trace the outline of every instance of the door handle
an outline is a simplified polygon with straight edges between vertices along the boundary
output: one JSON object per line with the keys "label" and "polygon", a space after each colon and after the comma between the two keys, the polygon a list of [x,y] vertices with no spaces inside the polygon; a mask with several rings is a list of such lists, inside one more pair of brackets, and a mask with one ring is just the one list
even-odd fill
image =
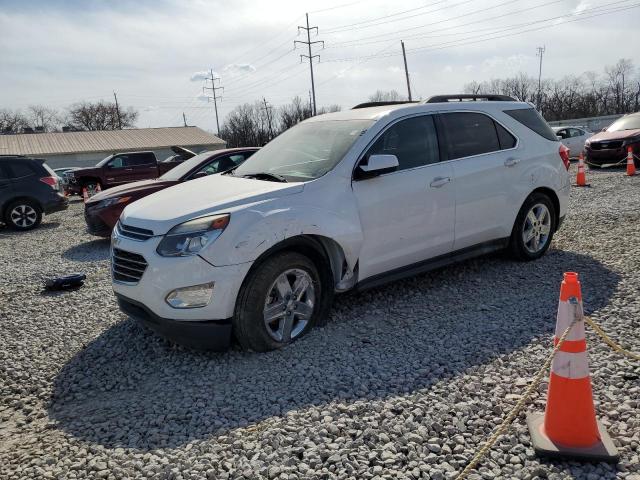
{"label": "door handle", "polygon": [[514,158],[513,157],[505,160],[504,165],[507,167],[512,167],[516,165],[520,162],[520,159]]}
{"label": "door handle", "polygon": [[125,171],[133,171],[133,169],[132,168],[129,168],[125,169]]}
{"label": "door handle", "polygon": [[439,188],[451,182],[451,178],[449,177],[436,177],[431,181],[430,186],[435,188]]}

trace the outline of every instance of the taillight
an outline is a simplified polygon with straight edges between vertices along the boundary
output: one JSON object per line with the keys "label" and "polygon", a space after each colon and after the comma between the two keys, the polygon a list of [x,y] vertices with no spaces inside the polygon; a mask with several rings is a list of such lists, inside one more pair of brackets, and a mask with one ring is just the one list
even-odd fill
{"label": "taillight", "polygon": [[58,181],[57,177],[51,176],[46,176],[48,177],[43,177],[39,179],[42,182],[50,186],[57,191],[58,187]]}
{"label": "taillight", "polygon": [[561,144],[559,150],[559,154],[562,160],[567,171],[569,170],[570,166],[570,149],[563,144]]}

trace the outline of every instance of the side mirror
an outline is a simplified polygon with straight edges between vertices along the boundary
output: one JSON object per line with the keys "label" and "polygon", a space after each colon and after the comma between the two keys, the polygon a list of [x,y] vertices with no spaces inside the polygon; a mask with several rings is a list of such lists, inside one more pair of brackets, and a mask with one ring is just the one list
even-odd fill
{"label": "side mirror", "polygon": [[385,154],[373,154],[366,159],[361,161],[356,170],[356,179],[363,179],[375,177],[387,173],[397,170],[399,162],[395,155]]}
{"label": "side mirror", "polygon": [[208,176],[206,172],[204,171],[197,171],[191,178],[191,179],[195,179],[202,178]]}
{"label": "side mirror", "polygon": [[605,132],[607,129],[607,127],[603,127],[605,128],[602,128],[601,132]]}

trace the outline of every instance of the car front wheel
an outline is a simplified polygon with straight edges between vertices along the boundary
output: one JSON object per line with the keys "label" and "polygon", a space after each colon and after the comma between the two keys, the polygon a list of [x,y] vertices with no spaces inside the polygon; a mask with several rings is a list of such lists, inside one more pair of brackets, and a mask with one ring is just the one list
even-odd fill
{"label": "car front wheel", "polygon": [[544,255],[550,246],[557,223],[555,208],[548,196],[542,193],[536,192],[528,197],[518,214],[512,232],[510,240],[510,251],[516,259],[527,261],[538,259]]}
{"label": "car front wheel", "polygon": [[282,252],[267,259],[250,273],[242,288],[237,301],[233,322],[233,326],[236,338],[243,348],[261,352],[280,348],[299,338],[311,329],[318,321],[321,316],[327,314],[326,295],[317,269],[311,260],[304,255],[294,252]]}

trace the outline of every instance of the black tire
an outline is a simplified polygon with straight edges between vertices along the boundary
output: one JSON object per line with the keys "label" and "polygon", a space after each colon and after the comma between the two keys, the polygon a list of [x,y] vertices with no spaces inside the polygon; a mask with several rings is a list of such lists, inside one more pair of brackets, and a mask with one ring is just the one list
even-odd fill
{"label": "black tire", "polygon": [[[247,350],[262,352],[281,348],[301,337],[328,315],[332,299],[333,288],[323,282],[317,268],[309,258],[297,252],[286,251],[277,253],[263,261],[253,270],[249,274],[244,282],[237,300],[233,320],[233,326],[234,334],[241,347]],[[286,272],[294,269],[303,271],[310,277],[313,287],[314,299],[312,313],[304,326],[300,323],[293,323],[303,329],[289,340],[283,339],[279,341],[270,334],[264,319],[264,312],[265,306],[272,293],[272,287],[277,279]],[[300,322],[295,312],[287,312],[293,315],[293,322]],[[295,325],[291,330],[295,330]]]}
{"label": "black tire", "polygon": [[36,202],[29,199],[12,201],[6,208],[4,218],[6,224],[11,228],[15,230],[24,231],[30,230],[35,228],[41,223],[42,217],[42,207]]}
{"label": "black tire", "polygon": [[[530,261],[535,260],[543,256],[548,249],[552,241],[558,222],[558,216],[553,203],[549,197],[543,193],[539,192],[534,192],[526,199],[517,216],[513,227],[508,248],[512,256],[516,259],[522,261]],[[528,223],[527,216],[533,207],[539,205],[545,205],[550,216],[549,226],[550,228],[546,240],[539,250],[535,251],[530,250],[524,240],[524,230],[531,223]]]}

